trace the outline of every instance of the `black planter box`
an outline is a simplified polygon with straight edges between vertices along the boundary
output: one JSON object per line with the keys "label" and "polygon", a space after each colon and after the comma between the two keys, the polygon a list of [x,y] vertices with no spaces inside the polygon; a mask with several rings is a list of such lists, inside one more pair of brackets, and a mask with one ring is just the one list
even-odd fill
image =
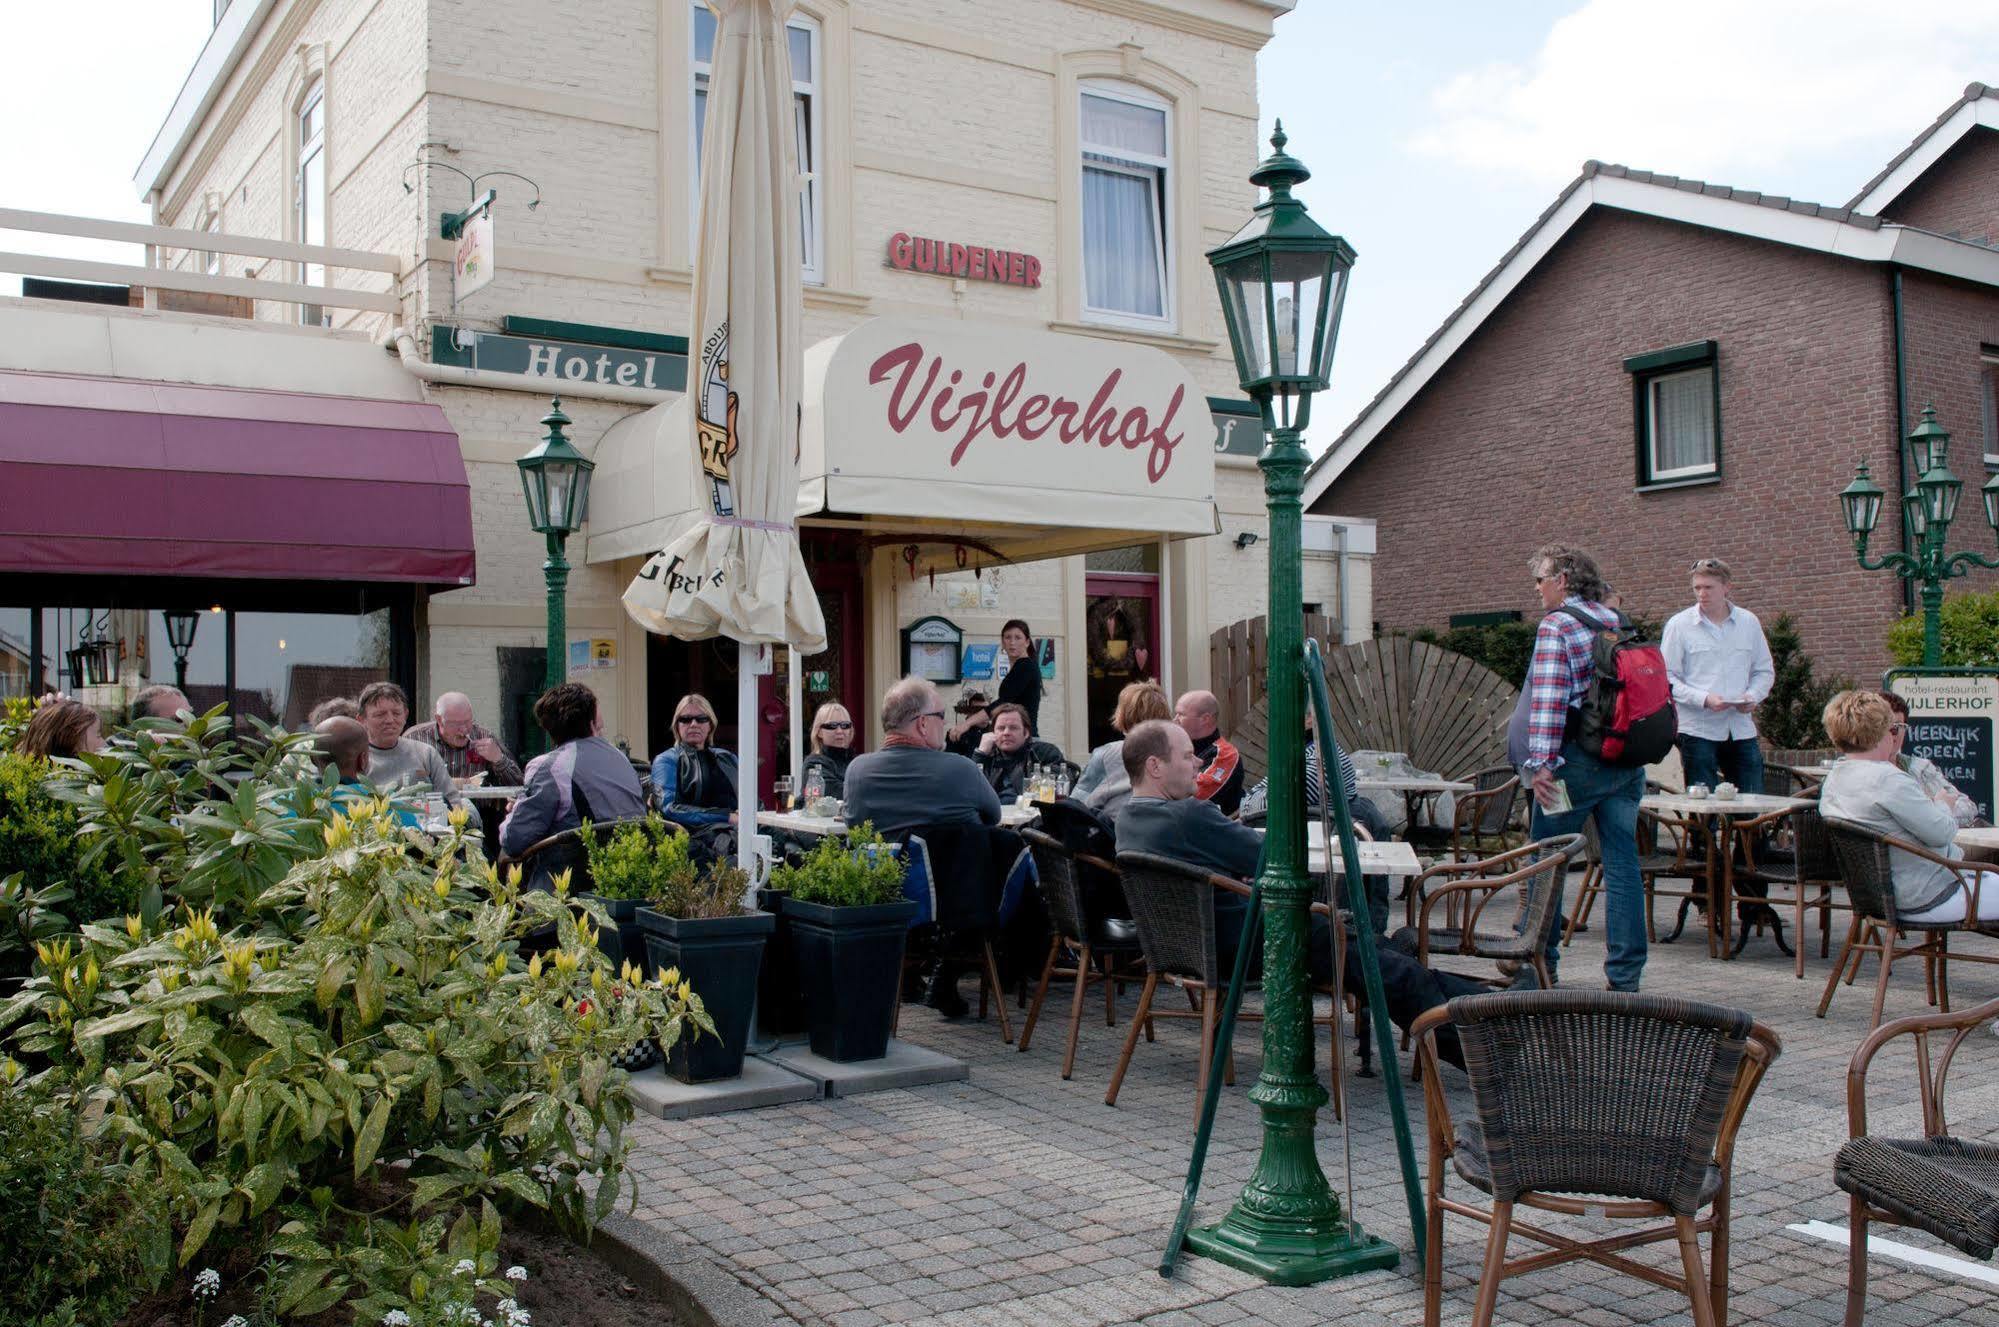
{"label": "black planter box", "polygon": [[918,907],[913,900],[875,906],[836,908],[786,897],[781,906],[790,924],[811,1051],[837,1063],[883,1058],[900,996],[902,960],[910,922]]}
{"label": "black planter box", "polygon": [[643,971],[648,979],[654,974],[648,966],[643,930],[637,922],[637,911],[641,905],[638,900],[608,899],[593,895],[584,895],[604,908],[616,924],[615,930],[599,932],[599,949],[615,964],[628,961]]}
{"label": "black planter box", "polygon": [[757,892],[757,907],[776,916],[775,929],[765,950],[759,986],[758,1023],[765,1034],[777,1037],[796,1034],[805,1028],[805,1022],[791,920],[782,910],[786,891],[765,888]]}
{"label": "black planter box", "polygon": [[740,1076],[751,1023],[764,949],[777,919],[763,911],[730,918],[680,920],[643,907],[637,910],[650,962],[658,971],[675,966],[698,994],[716,1026],[717,1037],[701,1034],[683,1039],[667,1052],[667,1071],[682,1082],[697,1083]]}

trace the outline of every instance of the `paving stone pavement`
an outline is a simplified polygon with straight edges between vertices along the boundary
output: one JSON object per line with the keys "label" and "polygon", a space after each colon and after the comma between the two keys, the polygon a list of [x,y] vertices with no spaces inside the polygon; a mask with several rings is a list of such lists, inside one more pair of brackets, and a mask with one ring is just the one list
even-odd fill
{"label": "paving stone pavement", "polygon": [[[642,1115],[632,1128],[639,1218],[709,1259],[766,1299],[778,1320],[852,1327],[905,1323],[997,1327],[1003,1324],[1410,1324],[1422,1321],[1421,1269],[1414,1263],[1382,1079],[1349,1079],[1355,1206],[1363,1226],[1403,1247],[1402,1267],[1304,1288],[1280,1288],[1199,1257],[1185,1257],[1171,1281],[1155,1270],[1182,1188],[1193,1130],[1197,1024],[1159,1022],[1157,1044],[1141,1043],[1115,1109],[1101,1100],[1136,996],[1127,992],[1112,1030],[1093,990],[1072,1081],[1059,1078],[1068,988],[1056,986],[1027,1054],[1003,1044],[994,1021],[947,1023],[916,1005],[904,1010],[903,1037],[971,1062],[970,1081],[671,1122]],[[1819,1327],[1842,1317],[1846,1250],[1784,1227],[1815,1219],[1845,1226],[1846,1202],[1832,1182],[1832,1156],[1846,1136],[1844,1070],[1867,1025],[1874,969],[1837,995],[1825,1021],[1812,1016],[1829,965],[1812,946],[1803,982],[1767,939],[1752,939],[1743,959],[1720,963],[1692,935],[1653,949],[1644,988],[1740,1005],[1779,1031],[1785,1049],[1752,1104],[1736,1151],[1731,1319],[1777,1327]],[[1509,1280],[1500,1291],[1497,1322],[1612,1324],[1691,1321],[1684,1297],[1589,1264],[1572,1264]],[[1999,1288],[1874,1257],[1868,1324],[1999,1321]],[[1249,1024],[1236,1037],[1238,1081],[1221,1102],[1197,1219],[1218,1219],[1252,1169],[1260,1137],[1257,1113],[1244,1096],[1259,1063],[1258,1029]],[[1989,1138],[1999,1113],[1999,1039],[1980,1035],[1969,1042],[1952,1077],[1947,1109],[1960,1135]],[[1445,1226],[1443,1323],[1469,1322],[1484,1229],[1452,1217]],[[1917,1132],[1913,1056],[1879,1060],[1871,1078],[1870,1125],[1876,1132]],[[1561,969],[1565,984],[1601,985],[1601,927],[1579,937]],[[1953,965],[1952,998],[1959,1008],[1999,995],[1999,971],[1968,963]],[[1889,992],[1888,1018],[1924,1010],[1921,969],[1912,963]],[[1344,1187],[1342,1137],[1328,1110],[1320,1119],[1320,1158],[1336,1187]],[[1424,1164],[1421,1087],[1406,1084],[1420,1167]],[[1898,1228],[1888,1238],[1957,1256],[1923,1233]],[[1446,1069],[1454,1114],[1470,1109],[1462,1075]],[[1677,1268],[1668,1244],[1636,1256]]]}

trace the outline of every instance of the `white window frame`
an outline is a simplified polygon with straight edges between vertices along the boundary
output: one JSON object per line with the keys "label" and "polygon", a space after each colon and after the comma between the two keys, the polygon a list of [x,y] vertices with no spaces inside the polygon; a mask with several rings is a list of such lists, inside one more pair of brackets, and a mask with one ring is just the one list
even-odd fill
{"label": "white window frame", "polygon": [[[214,248],[200,252],[200,269],[205,275],[216,276],[221,274],[221,253]],[[213,210],[209,210],[203,219],[200,229],[205,233],[219,233],[219,214]]]}
{"label": "white window frame", "polygon": [[1980,375],[1984,437],[1984,461],[1988,467],[1999,469],[1999,351],[1988,348],[1981,353]]}
{"label": "white window frame", "polygon": [[1644,375],[1646,473],[1647,483],[1659,483],[1718,474],[1717,444],[1719,431],[1719,418],[1714,419],[1715,437],[1711,437],[1709,455],[1707,461],[1694,465],[1663,469],[1659,465],[1659,429],[1658,392],[1660,384],[1668,380],[1703,374],[1709,378],[1706,386],[1712,401],[1716,386],[1717,363],[1710,361]]}
{"label": "white window frame", "polygon": [[[1174,197],[1175,114],[1172,102],[1143,88],[1105,79],[1086,79],[1079,82],[1075,106],[1078,152],[1076,166],[1078,209],[1077,251],[1082,267],[1080,303],[1085,321],[1142,330],[1171,331],[1175,326],[1177,268],[1167,219]],[[1087,196],[1084,186],[1086,171],[1094,169],[1148,179],[1154,198],[1153,217],[1162,313],[1157,316],[1099,308],[1088,303]],[[1083,96],[1119,101],[1161,113],[1164,122],[1166,153],[1163,157],[1089,143],[1083,136]],[[1111,160],[1090,160],[1092,156]]]}
{"label": "white window frame", "polygon": [[[316,169],[320,175],[321,225],[328,225],[330,205],[326,165],[327,112],[324,77],[314,77],[297,101],[291,120],[291,130],[296,146],[292,207],[295,233],[300,244],[315,244],[306,227],[307,171]],[[299,284],[325,285],[327,273],[324,265],[302,262],[296,266]],[[299,322],[311,326],[326,326],[326,310],[320,305],[301,304],[299,308]],[[304,126],[315,106],[319,112],[317,134],[306,138]],[[330,232],[321,236],[317,242],[324,246],[330,237]]]}
{"label": "white window frame", "polygon": [[[801,272],[804,283],[823,286],[825,279],[825,211],[821,188],[826,149],[823,126],[826,43],[820,22],[807,14],[793,12],[786,30],[804,32],[810,41],[812,78],[793,78],[793,123],[796,130],[801,97],[808,116],[806,127],[812,170],[805,170],[801,161]],[[712,74],[711,62],[698,59],[694,37],[696,12],[708,9],[703,0],[692,0],[689,7],[688,51],[691,67],[689,79],[688,158],[690,162],[689,217],[690,254],[698,234],[700,183],[699,127],[702,119],[696,108],[698,94]]]}

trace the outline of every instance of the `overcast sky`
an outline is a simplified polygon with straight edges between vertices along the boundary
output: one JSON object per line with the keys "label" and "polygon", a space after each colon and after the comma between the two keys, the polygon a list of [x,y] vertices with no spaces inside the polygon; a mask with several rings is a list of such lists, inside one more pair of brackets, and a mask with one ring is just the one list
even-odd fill
{"label": "overcast sky", "polygon": [[[1317,173],[1302,193],[1323,226],[1345,235],[1359,253],[1337,357],[1333,394],[1315,410],[1314,446],[1327,445],[1590,158],[1831,204],[1843,203],[1975,79],[1999,83],[1999,0],[1682,0],[1669,8],[1637,0],[1434,0],[1390,5],[1363,0],[1300,0],[1259,60],[1264,121],[1283,116],[1294,152]],[[146,221],[130,180],[208,32],[213,0],[107,0],[65,7],[16,3],[0,5],[0,44],[15,54],[0,89],[0,206]],[[55,239],[3,232],[0,248],[55,253]]]}

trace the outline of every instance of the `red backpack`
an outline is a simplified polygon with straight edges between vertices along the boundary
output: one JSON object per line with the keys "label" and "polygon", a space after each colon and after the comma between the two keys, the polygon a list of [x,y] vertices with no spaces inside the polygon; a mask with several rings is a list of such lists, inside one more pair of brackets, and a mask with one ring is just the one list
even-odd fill
{"label": "red backpack", "polygon": [[1559,610],[1592,629],[1594,636],[1592,651],[1595,673],[1578,710],[1571,717],[1569,734],[1588,754],[1609,765],[1627,768],[1647,766],[1663,758],[1676,745],[1677,725],[1669,678],[1659,645],[1644,640],[1642,633],[1622,621],[1609,627],[1581,611],[1566,605]]}

